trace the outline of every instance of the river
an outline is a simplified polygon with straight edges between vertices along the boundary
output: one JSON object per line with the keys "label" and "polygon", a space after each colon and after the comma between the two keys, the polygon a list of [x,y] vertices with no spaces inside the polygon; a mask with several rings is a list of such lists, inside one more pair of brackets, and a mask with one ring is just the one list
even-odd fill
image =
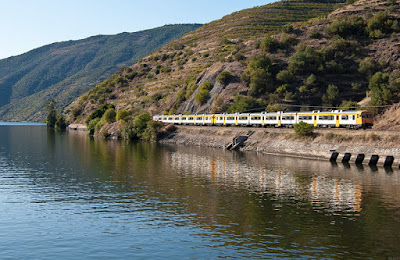
{"label": "river", "polygon": [[44,125],[0,124],[0,245],[1,259],[115,259],[138,258],[152,259],[279,258],[347,258],[400,258],[400,173],[398,169],[386,169],[289,158],[202,148],[92,139],[82,132],[55,133],[47,130]]}

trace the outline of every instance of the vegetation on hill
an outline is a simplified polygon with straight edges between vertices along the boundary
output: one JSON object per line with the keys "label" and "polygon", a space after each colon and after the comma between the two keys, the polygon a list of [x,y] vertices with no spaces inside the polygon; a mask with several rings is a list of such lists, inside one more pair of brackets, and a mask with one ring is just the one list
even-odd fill
{"label": "vegetation on hill", "polygon": [[336,107],[357,106],[357,102],[369,96],[371,105],[380,105],[391,104],[399,100],[400,83],[399,79],[400,61],[399,50],[400,28],[400,1],[376,0],[371,1],[361,0],[339,4],[335,1],[303,1],[287,0],[238,12],[206,25],[165,46],[142,59],[133,66],[122,68],[110,78],[98,85],[67,108],[66,112],[72,111],[71,121],[83,122],[98,106],[109,103],[114,104],[117,111],[122,109],[136,115],[146,111],[152,113],[171,113],[233,112],[260,109],[271,111],[286,108],[282,104],[299,105],[301,110],[309,110],[312,106]]}
{"label": "vegetation on hill", "polygon": [[169,25],[149,30],[132,33],[123,33],[116,35],[100,35],[81,40],[56,43],[42,47],[21,55],[0,60],[0,120],[41,120],[45,118],[46,112],[44,108],[46,103],[53,99],[57,102],[57,107],[64,107],[70,103],[77,97],[86,92],[100,82],[106,79],[121,67],[131,65],[148,54],[174,39],[181,37],[182,35],[199,27],[198,24]]}

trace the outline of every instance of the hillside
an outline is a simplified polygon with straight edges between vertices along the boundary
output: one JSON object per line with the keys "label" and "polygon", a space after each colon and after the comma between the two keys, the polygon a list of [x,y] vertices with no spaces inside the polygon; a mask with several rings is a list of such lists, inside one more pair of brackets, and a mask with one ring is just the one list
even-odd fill
{"label": "hillside", "polygon": [[315,106],[334,107],[341,106],[355,106],[369,94],[370,105],[387,105],[399,101],[400,38],[399,15],[400,1],[385,0],[357,1],[352,4],[339,4],[334,1],[301,1],[289,0],[241,11],[205,25],[156,51],[144,58],[133,66],[123,68],[73,103],[66,111],[72,111],[70,121],[84,122],[91,113],[103,104],[108,103],[114,104],[117,110],[128,110],[134,115],[144,110],[153,114],[162,113],[171,113],[234,112],[263,107],[269,110],[284,109],[281,104],[301,106],[297,107],[289,106],[290,110],[300,109],[307,110]]}
{"label": "hillside", "polygon": [[131,33],[123,33],[115,35],[100,35],[81,40],[55,43],[36,49],[21,55],[0,60],[0,120],[26,120],[33,121],[42,120],[46,113],[43,108],[47,102],[52,99],[56,100],[59,107],[65,107],[77,97],[86,92],[100,82],[106,79],[121,67],[133,64],[143,57],[174,39],[181,37],[182,35],[199,27],[198,24],[169,25],[153,29]]}

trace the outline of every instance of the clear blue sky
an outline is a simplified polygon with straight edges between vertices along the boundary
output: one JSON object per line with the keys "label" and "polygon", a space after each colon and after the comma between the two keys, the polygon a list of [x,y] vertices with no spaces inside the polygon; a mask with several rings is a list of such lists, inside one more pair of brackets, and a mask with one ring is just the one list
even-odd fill
{"label": "clear blue sky", "polygon": [[123,32],[133,32],[153,28],[167,24],[184,23],[207,23],[239,10],[271,3],[277,0],[149,0],[145,1],[131,0],[0,0],[0,32],[1,36],[0,47],[0,59],[20,54],[41,46],[55,42],[80,39],[99,34],[115,34]]}

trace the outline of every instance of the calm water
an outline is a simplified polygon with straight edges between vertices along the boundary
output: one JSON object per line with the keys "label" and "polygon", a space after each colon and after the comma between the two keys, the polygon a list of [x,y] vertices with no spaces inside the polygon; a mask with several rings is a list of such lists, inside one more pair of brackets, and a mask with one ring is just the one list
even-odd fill
{"label": "calm water", "polygon": [[92,140],[82,133],[75,132],[60,134],[48,132],[44,126],[22,126],[0,125],[0,251],[2,259],[105,259],[138,258],[165,259],[212,258],[336,258],[373,258],[400,257],[400,172],[396,169],[390,169],[334,165],[328,163],[252,154],[231,153],[220,150],[144,144],[132,144],[116,141]]}

